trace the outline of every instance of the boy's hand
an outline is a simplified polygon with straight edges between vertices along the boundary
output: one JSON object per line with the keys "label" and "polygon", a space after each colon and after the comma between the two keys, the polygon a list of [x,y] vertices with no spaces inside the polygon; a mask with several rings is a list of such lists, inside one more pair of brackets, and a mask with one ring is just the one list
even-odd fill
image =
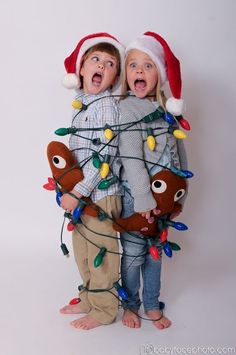
{"label": "boy's hand", "polygon": [[[69,212],[73,212],[73,210],[77,207],[79,200],[74,197],[66,193],[61,197],[61,206],[65,211]],[[80,193],[75,190],[70,191],[70,193],[71,193],[78,197],[78,198],[82,198],[83,197]]]}

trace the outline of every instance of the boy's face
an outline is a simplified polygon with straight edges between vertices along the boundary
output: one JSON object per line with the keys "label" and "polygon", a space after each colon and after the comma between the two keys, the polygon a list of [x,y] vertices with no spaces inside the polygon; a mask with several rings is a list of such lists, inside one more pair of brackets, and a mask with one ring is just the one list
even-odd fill
{"label": "boy's face", "polygon": [[158,76],[157,69],[155,64],[152,60],[146,53],[139,50],[133,49],[128,54],[126,62],[126,72],[127,82],[131,91],[139,98],[143,98],[148,95],[155,94],[158,80]]}
{"label": "boy's face", "polygon": [[80,74],[83,78],[83,87],[84,93],[89,94],[98,94],[106,90],[111,87],[115,83],[118,78],[117,73],[118,68],[118,64],[117,59],[108,53],[99,51],[95,51],[88,55],[88,56],[84,61],[80,70]]}

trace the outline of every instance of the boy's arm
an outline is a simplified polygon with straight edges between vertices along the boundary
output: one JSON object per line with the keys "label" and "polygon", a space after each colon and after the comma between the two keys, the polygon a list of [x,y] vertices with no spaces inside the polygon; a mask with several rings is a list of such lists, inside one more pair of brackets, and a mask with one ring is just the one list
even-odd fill
{"label": "boy's arm", "polygon": [[[77,192],[84,196],[90,196],[90,195],[94,189],[102,179],[100,174],[99,169],[95,168],[93,164],[93,159],[91,158],[86,163],[83,170],[84,174],[84,179],[77,184],[74,188]],[[114,125],[118,124],[119,120],[119,112],[112,102],[108,100],[104,100],[96,109],[96,122],[94,122],[94,128],[98,127],[102,127],[106,125]],[[109,143],[109,140],[105,138],[104,134],[104,130],[95,130],[93,135],[93,139],[100,139],[101,144],[97,146],[91,143],[91,150],[88,154],[89,157],[91,157],[93,152],[95,150],[103,156],[106,154],[110,155],[109,167],[110,166],[117,155],[118,145],[118,136],[114,137]],[[113,176],[110,172],[107,178]]]}

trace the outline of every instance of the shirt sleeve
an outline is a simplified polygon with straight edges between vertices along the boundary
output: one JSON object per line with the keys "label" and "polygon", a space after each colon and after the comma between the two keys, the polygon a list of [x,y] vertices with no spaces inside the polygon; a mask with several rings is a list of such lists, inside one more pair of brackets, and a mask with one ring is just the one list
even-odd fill
{"label": "shirt sleeve", "polygon": [[[122,161],[125,172],[125,176],[127,179],[130,186],[132,195],[134,198],[134,210],[137,212],[145,212],[155,208],[156,206],[156,202],[152,194],[150,186],[150,178],[144,160],[143,138],[141,132],[137,130],[133,131],[129,130],[130,123],[135,121],[135,117],[130,110],[127,110],[124,106],[121,102],[121,123],[127,125],[121,126],[124,131],[120,135],[119,148]],[[132,128],[138,128],[138,123],[134,126],[133,124]]]}
{"label": "shirt sleeve", "polygon": [[[100,100],[100,104],[95,107],[95,118],[94,127],[105,127],[106,124],[110,125],[110,126],[118,124],[119,118],[119,112],[118,108],[114,102],[109,99],[108,100],[104,99],[105,100]],[[83,170],[84,175],[84,179],[75,186],[75,190],[80,193],[84,196],[89,196],[91,193],[101,180],[99,169],[93,166],[93,159],[91,158],[86,163]],[[117,155],[118,145],[118,136],[114,131],[114,137],[110,141],[105,138],[103,129],[98,130],[94,130],[93,139],[100,139],[101,144],[97,146],[91,143],[90,148],[94,150],[101,154],[100,159],[107,154],[110,156],[109,166],[112,167],[112,163]],[[109,173],[107,178],[112,177],[112,168]],[[91,151],[91,155],[92,157],[92,150]]]}

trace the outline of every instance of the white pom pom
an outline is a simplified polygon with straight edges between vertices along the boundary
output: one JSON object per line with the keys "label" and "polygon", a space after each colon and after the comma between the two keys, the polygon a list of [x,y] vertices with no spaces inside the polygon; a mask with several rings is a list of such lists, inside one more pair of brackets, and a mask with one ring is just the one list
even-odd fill
{"label": "white pom pom", "polygon": [[184,103],[182,99],[177,99],[173,97],[170,97],[166,102],[166,110],[175,116],[179,116],[183,114],[184,107]]}
{"label": "white pom pom", "polygon": [[80,81],[77,75],[76,75],[72,73],[67,73],[62,80],[62,84],[65,88],[70,89],[79,89],[80,87]]}

